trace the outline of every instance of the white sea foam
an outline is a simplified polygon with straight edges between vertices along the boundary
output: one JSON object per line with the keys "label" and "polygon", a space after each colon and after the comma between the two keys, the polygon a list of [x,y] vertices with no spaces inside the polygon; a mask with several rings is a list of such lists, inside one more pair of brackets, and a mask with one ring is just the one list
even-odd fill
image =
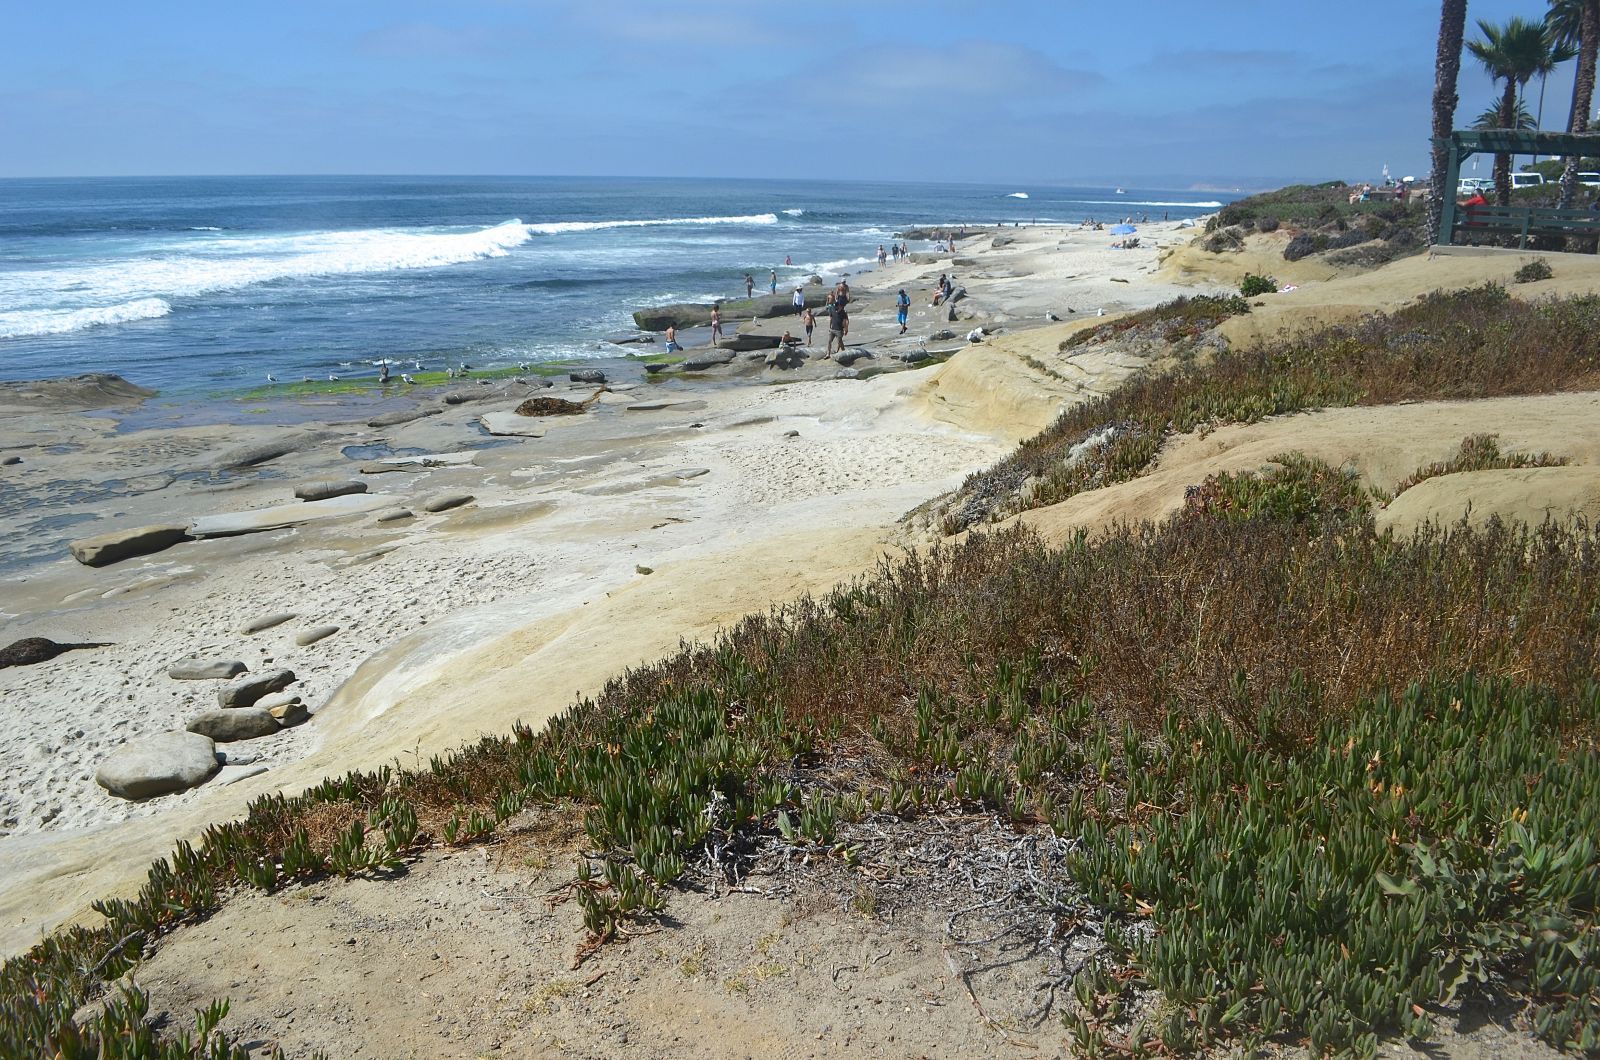
{"label": "white sea foam", "polygon": [[172,311],[172,302],[279,281],[439,268],[503,255],[539,236],[632,227],[777,224],[776,214],[527,224],[518,219],[480,229],[371,229],[270,236],[195,235],[153,247],[138,259],[104,259],[65,269],[0,271],[0,339],[66,333],[88,327],[163,316]]}
{"label": "white sea foam", "polygon": [[190,231],[202,231],[211,232],[222,231],[221,227],[213,226],[191,226],[187,229]]}
{"label": "white sea foam", "polygon": [[620,228],[740,224],[749,225],[771,225],[777,223],[777,215],[770,213],[754,215],[625,220],[550,222],[524,226],[530,233],[547,235]]}
{"label": "white sea foam", "polygon": [[1008,197],[1020,199],[1029,199],[1029,193],[1019,191],[1017,192],[1009,193]]}
{"label": "white sea foam", "polygon": [[782,210],[782,213],[788,216],[796,217],[801,216],[805,213],[805,210],[801,208],[792,208]]}
{"label": "white sea foam", "polygon": [[171,312],[171,305],[161,298],[147,298],[110,306],[68,310],[31,310],[0,312],[0,338],[39,336],[71,332],[97,326],[163,317]]}
{"label": "white sea foam", "polygon": [[803,270],[819,274],[837,273],[847,268],[871,265],[876,264],[876,259],[868,256],[802,265]]}

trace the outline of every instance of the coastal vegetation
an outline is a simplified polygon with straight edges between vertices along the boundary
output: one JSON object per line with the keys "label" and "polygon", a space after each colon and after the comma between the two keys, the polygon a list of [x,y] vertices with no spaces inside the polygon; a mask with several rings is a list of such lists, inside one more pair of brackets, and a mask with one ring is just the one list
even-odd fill
{"label": "coastal vegetation", "polygon": [[[580,815],[588,841],[565,894],[584,914],[578,960],[666,910],[678,887],[742,875],[766,846],[850,862],[856,822],[890,830],[928,816],[998,815],[1020,833],[1045,830],[1073,839],[1074,854],[1027,885],[1063,919],[1095,917],[1106,943],[1073,984],[1065,1024],[1081,1052],[1187,1050],[1272,1039],[1367,1054],[1380,1035],[1429,1036],[1431,1022],[1468,1002],[1517,1000],[1547,1041],[1584,1050],[1600,1045],[1595,912],[1600,825],[1599,538],[1588,528],[1435,528],[1403,541],[1372,532],[1369,500],[1342,471],[1290,457],[1272,472],[1212,479],[1176,518],[1051,547],[1022,530],[977,536],[903,559],[820,597],[745,618],[721,636],[619,677],[539,733],[523,728],[414,768],[349,774],[293,798],[268,797],[155,865],[137,898],[97,903],[103,924],[62,930],[0,970],[0,1053],[241,1057],[201,1013],[198,1040],[150,1046],[136,986],[74,1018],[86,1000],[125,973],[162,934],[209,913],[235,888],[279,889],[325,875],[387,877],[427,848],[488,840],[536,805]],[[1136,999],[1153,987],[1164,1000],[1154,1008]]]}
{"label": "coastal vegetation", "polygon": [[1209,220],[1202,246],[1213,254],[1242,250],[1250,234],[1286,231],[1291,236],[1282,253],[1289,262],[1325,252],[1331,265],[1351,264],[1371,268],[1419,251],[1427,244],[1426,205],[1417,199],[1403,203],[1388,199],[1352,199],[1352,188],[1341,180],[1312,185],[1295,185],[1247,197],[1228,204]]}
{"label": "coastal vegetation", "polygon": [[[1219,348],[1206,358],[1193,357],[1168,370],[1138,375],[1110,394],[1073,407],[1003,461],[970,477],[956,494],[942,503],[941,528],[947,535],[994,522],[1027,509],[1057,503],[1083,491],[1136,478],[1152,466],[1166,440],[1175,435],[1316,408],[1388,404],[1408,400],[1479,398],[1590,388],[1600,376],[1600,350],[1594,339],[1600,319],[1600,297],[1582,296],[1528,303],[1512,299],[1500,286],[1488,285],[1467,290],[1431,295],[1410,306],[1354,324],[1337,325],[1240,349]],[[1104,341],[1146,326],[1169,327],[1168,319],[1194,319],[1196,298],[1129,315],[1098,331],[1080,333],[1073,342]]]}

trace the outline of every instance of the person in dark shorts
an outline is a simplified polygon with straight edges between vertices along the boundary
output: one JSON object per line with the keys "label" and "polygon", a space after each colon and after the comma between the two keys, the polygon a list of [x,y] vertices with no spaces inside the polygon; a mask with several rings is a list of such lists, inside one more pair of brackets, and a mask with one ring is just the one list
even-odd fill
{"label": "person in dark shorts", "polygon": [[836,343],[839,353],[845,352],[845,339],[848,333],[849,319],[845,300],[836,298],[828,308],[829,314],[829,333],[827,350],[823,359],[831,359]]}
{"label": "person in dark shorts", "polygon": [[812,343],[812,338],[815,321],[815,317],[813,311],[808,307],[802,311],[802,322],[805,334],[805,344],[808,348]]}
{"label": "person in dark shorts", "polygon": [[746,274],[744,280],[747,291],[747,298],[753,297],[753,291],[754,283],[753,276]]}

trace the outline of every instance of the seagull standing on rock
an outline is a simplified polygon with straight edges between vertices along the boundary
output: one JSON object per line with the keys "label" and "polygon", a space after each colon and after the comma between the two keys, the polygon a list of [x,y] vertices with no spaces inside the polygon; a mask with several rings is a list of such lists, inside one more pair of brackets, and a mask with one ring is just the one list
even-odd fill
{"label": "seagull standing on rock", "polygon": [[276,383],[277,381],[276,377],[270,373],[266,373],[265,379],[269,383]]}

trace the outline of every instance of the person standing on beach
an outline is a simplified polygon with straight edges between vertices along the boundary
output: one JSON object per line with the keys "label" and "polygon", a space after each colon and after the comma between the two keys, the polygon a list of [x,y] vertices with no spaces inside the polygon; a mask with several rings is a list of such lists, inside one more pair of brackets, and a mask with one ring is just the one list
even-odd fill
{"label": "person standing on beach", "polygon": [[839,353],[843,353],[845,348],[845,339],[848,333],[849,321],[845,299],[836,298],[829,307],[829,337],[824,359],[832,359],[836,342]]}
{"label": "person standing on beach", "polygon": [[744,280],[747,291],[747,299],[753,297],[753,289],[754,283],[753,276],[749,274],[745,274]]}
{"label": "person standing on beach", "polygon": [[908,329],[907,323],[910,300],[906,291],[902,288],[898,291],[897,300],[897,317],[900,328],[900,334],[904,334]]}
{"label": "person standing on beach", "polygon": [[808,348],[811,346],[815,319],[813,311],[809,307],[805,307],[802,312],[801,318],[806,338],[805,343]]}
{"label": "person standing on beach", "polygon": [[670,353],[679,352],[683,349],[677,341],[675,325],[669,325],[665,333],[666,341],[666,352]]}
{"label": "person standing on beach", "polygon": [[886,264],[887,258],[887,253],[885,247],[880,244],[877,249],[877,261],[880,267]]}
{"label": "person standing on beach", "polygon": [[770,274],[770,294],[775,295],[776,293],[778,278],[775,270],[772,270]]}
{"label": "person standing on beach", "polygon": [[802,288],[797,286],[794,290],[792,298],[792,306],[795,313],[799,313],[803,311],[805,307],[805,297]]}
{"label": "person standing on beach", "polygon": [[723,337],[720,313],[720,306],[713,305],[710,318],[711,336],[711,342],[714,344]]}

